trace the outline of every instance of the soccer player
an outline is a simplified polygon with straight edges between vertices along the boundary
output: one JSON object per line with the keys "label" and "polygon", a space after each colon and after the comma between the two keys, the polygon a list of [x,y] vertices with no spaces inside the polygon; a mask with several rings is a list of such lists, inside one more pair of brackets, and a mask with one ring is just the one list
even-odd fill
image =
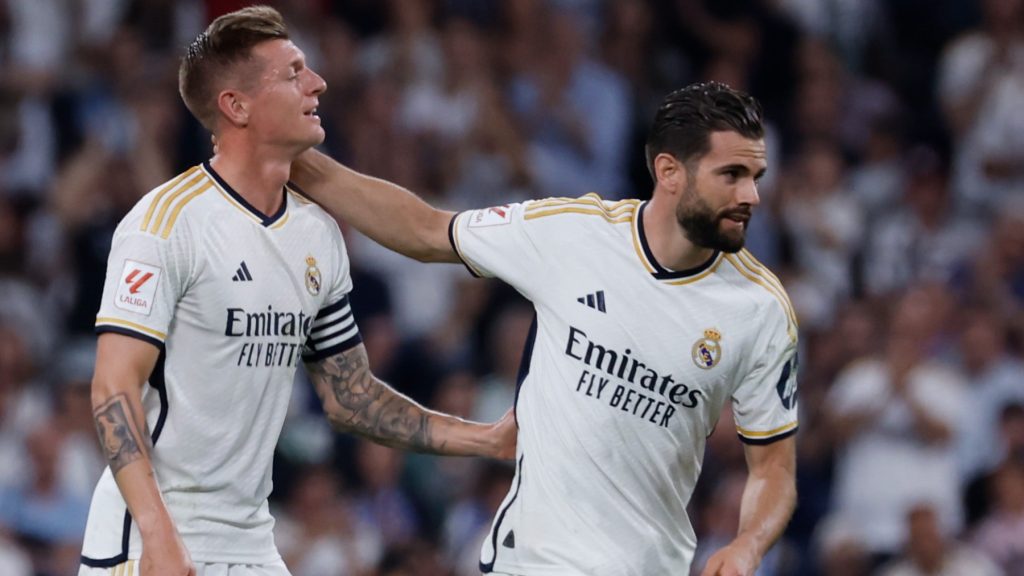
{"label": "soccer player", "polygon": [[486,573],[524,575],[619,575],[688,574],[697,542],[685,510],[699,476],[705,444],[726,401],[731,401],[740,440],[744,442],[748,471],[737,538],[710,558],[704,575],[751,575],[784,528],[795,505],[796,358],[797,326],[792,307],[778,279],[743,248],[747,224],[758,201],[757,182],[767,168],[761,108],[753,98],[717,83],[688,86],[667,96],[658,110],[646,146],[648,166],[655,182],[652,200],[607,202],[592,194],[577,198],[553,198],[454,214],[434,209],[403,188],[350,170],[311,150],[293,166],[295,181],[318,202],[381,244],[422,261],[462,261],[474,275],[500,277],[532,301],[537,315],[524,357],[515,408],[519,426],[516,475],[482,548],[481,569]]}
{"label": "soccer player", "polygon": [[349,303],[349,264],[338,226],[320,207],[299,198],[286,184],[293,158],[325,138],[317,113],[318,96],[326,89],[323,79],[305,65],[302,52],[290,41],[280,14],[268,7],[251,7],[220,17],[190,45],[180,67],[180,91],[189,110],[219,139],[216,155],[147,194],[120,223],[113,239],[103,297],[96,323],[99,339],[92,393],[95,422],[110,465],[96,486],[84,541],[80,575],[177,575],[288,576],[275,546],[267,500],[272,487],[271,464],[298,364],[305,364],[331,423],[339,430],[357,433],[388,445],[427,452],[512,457],[515,429],[511,415],[497,425],[474,424],[424,409],[373,377]]}

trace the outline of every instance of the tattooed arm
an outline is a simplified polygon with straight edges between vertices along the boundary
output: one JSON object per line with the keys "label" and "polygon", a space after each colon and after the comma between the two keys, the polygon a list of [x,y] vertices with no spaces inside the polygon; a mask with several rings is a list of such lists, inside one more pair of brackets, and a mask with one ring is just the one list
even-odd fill
{"label": "tattooed arm", "polygon": [[104,333],[99,336],[96,365],[91,392],[94,419],[102,448],[113,475],[142,536],[143,550],[140,566],[143,574],[153,574],[159,569],[159,574],[194,575],[194,568],[161,496],[150,459],[152,448],[141,402],[141,389],[155,367],[160,351],[153,345],[131,337],[115,333]]}
{"label": "tattooed arm", "polygon": [[331,423],[338,430],[361,435],[384,445],[428,453],[463,456],[481,456],[506,459],[514,458],[516,429],[511,411],[501,420],[493,424],[480,424],[427,409],[401,394],[374,376],[370,371],[365,347],[360,344],[348,350],[306,366]]}

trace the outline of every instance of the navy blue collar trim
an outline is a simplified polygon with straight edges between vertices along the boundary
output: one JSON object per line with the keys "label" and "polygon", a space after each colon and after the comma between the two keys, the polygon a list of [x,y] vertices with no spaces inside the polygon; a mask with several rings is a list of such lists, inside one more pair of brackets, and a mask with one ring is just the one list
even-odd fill
{"label": "navy blue collar trim", "polygon": [[658,263],[647,241],[644,225],[643,215],[648,203],[645,201],[638,211],[637,220],[639,237],[641,246],[645,256],[650,264],[654,267],[655,271],[651,273],[654,278],[661,280],[672,280],[685,278],[699,274],[711,267],[719,256],[719,251],[714,251],[710,258],[703,263],[695,267],[681,271],[672,271],[665,268]]}
{"label": "navy blue collar trim", "polygon": [[234,200],[253,215],[259,219],[264,227],[269,227],[278,221],[283,217],[287,210],[288,199],[286,189],[282,187],[282,202],[280,207],[276,213],[270,216],[266,215],[254,207],[249,203],[239,194],[213,169],[209,160],[203,162],[203,166],[207,172],[211,175],[222,189]]}

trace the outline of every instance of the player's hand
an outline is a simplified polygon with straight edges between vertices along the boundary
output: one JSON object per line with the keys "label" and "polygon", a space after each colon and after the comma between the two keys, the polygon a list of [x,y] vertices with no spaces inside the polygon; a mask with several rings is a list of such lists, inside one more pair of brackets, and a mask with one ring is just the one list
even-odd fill
{"label": "player's hand", "polygon": [[139,576],[196,576],[196,571],[189,554],[176,530],[172,524],[154,531],[143,539],[143,550],[140,561]]}
{"label": "player's hand", "polygon": [[753,576],[760,562],[760,558],[752,548],[738,541],[734,541],[710,557],[700,576]]}
{"label": "player's hand", "polygon": [[516,443],[518,431],[518,427],[515,420],[514,409],[509,409],[501,419],[493,424],[491,430],[494,443],[494,447],[492,457],[497,459],[508,460],[514,459],[516,454]]}

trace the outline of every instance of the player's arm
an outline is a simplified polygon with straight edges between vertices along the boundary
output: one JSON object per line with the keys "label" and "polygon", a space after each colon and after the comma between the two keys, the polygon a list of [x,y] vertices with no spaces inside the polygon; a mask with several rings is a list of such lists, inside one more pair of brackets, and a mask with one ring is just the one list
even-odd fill
{"label": "player's arm", "polygon": [[93,415],[101,446],[115,480],[140,531],[143,541],[143,555],[141,566],[143,572],[176,575],[195,575],[194,568],[162,498],[151,462],[152,447],[141,401],[141,390],[154,368],[159,356],[159,349],[146,341],[107,331],[99,336],[95,371],[91,389]]}
{"label": "player's arm", "polygon": [[322,403],[326,414],[335,429],[359,435],[388,446],[421,452],[457,456],[480,456],[510,460],[515,454],[516,426],[511,411],[495,424],[484,424],[473,422],[427,409],[397,391],[371,374],[365,347],[362,343],[319,361],[305,364]]}
{"label": "player's arm", "polygon": [[737,536],[731,543],[710,558],[701,576],[752,576],[766,553],[781,535],[794,510],[796,502],[796,447],[795,436],[790,436],[765,445],[745,444],[745,455],[748,468],[748,477],[741,503],[739,529]]}
{"label": "player's arm", "polygon": [[460,262],[448,238],[448,228],[454,213],[436,209],[408,190],[392,183],[356,172],[338,163],[326,155],[311,149],[303,154],[292,165],[291,179],[311,198],[336,217],[351,224],[358,230],[378,243],[394,251],[423,262]]}

